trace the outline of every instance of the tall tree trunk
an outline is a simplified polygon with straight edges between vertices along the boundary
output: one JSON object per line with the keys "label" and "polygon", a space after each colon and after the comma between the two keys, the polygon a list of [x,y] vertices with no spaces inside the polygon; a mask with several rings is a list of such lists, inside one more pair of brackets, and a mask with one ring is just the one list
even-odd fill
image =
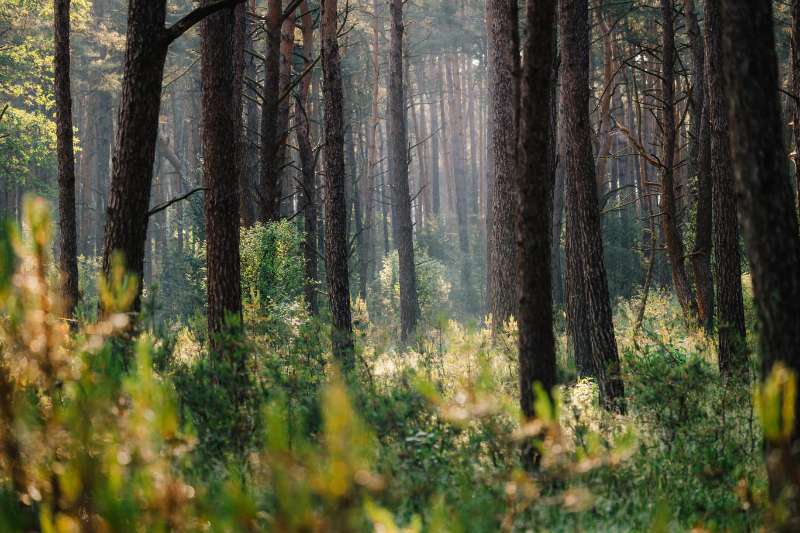
{"label": "tall tree trunk", "polygon": [[[441,203],[440,192],[440,137],[441,135],[439,121],[439,116],[436,105],[432,103],[431,108],[431,201],[432,217],[439,217]],[[431,61],[431,68],[435,70],[435,64]]]}
{"label": "tall tree trunk", "polygon": [[694,247],[691,260],[697,292],[697,299],[699,318],[708,333],[712,331],[714,312],[714,295],[711,265],[712,231],[712,180],[710,172],[711,142],[708,122],[709,114],[705,76],[705,48],[696,13],[694,0],[684,0],[684,9],[692,55],[693,77],[692,90],[690,94],[691,128],[689,139],[689,174],[697,178],[697,202]]}
{"label": "tall tree trunk", "polygon": [[220,335],[232,327],[238,327],[242,319],[239,235],[239,180],[238,173],[240,166],[236,149],[230,150],[230,142],[240,143],[241,110],[236,107],[237,95],[241,90],[241,84],[235,84],[234,66],[236,53],[235,32],[236,17],[234,9],[227,9],[212,15],[202,25],[202,56],[204,185],[207,189],[204,206],[207,244],[208,328],[212,346],[218,350],[225,350],[224,355],[229,355]]}
{"label": "tall tree trunk", "polygon": [[[519,111],[519,169],[516,174],[518,193],[516,224],[517,234],[517,277],[519,301],[519,378],[521,411],[527,420],[536,416],[534,386],[537,382],[549,395],[556,384],[556,358],[553,322],[551,256],[551,214],[555,167],[552,105],[556,56],[556,0],[528,0],[526,14],[528,31],[524,47],[525,63],[522,70],[520,89],[514,96],[522,99]],[[533,447],[527,446],[523,459],[530,466],[535,465]],[[516,60],[507,48],[504,52],[505,60],[513,62],[503,68],[506,73]],[[497,113],[497,98],[508,98],[508,94],[495,92],[495,107],[493,114]],[[495,158],[508,156],[497,149],[498,139],[495,135]],[[506,11],[497,15],[511,18],[515,22],[512,32],[516,29],[516,16],[512,17]],[[509,2],[504,6],[516,11],[516,6]],[[499,122],[495,122],[496,130],[503,127]]]}
{"label": "tall tree trunk", "polygon": [[417,155],[425,160],[420,162],[420,167],[424,169],[424,173],[421,180],[422,188],[420,192],[422,203],[424,220],[419,221],[425,223],[432,219],[432,181],[431,176],[433,172],[433,165],[429,147],[431,146],[433,137],[428,133],[428,120],[426,110],[426,103],[427,93],[425,89],[424,74],[424,64],[417,64],[414,69],[417,90],[421,97],[421,101],[419,107],[419,138],[422,142],[420,146],[424,149]]}
{"label": "tall tree trunk", "polygon": [[56,104],[57,139],[60,230],[59,251],[59,267],[62,278],[63,311],[68,318],[72,317],[79,298],[79,284],[77,262],[76,202],[75,193],[75,162],[73,140],[71,83],[70,78],[70,0],[54,0],[54,29],[55,43],[54,88]]}
{"label": "tall tree trunk", "polygon": [[333,322],[333,353],[346,372],[353,370],[355,365],[349,286],[347,219],[345,189],[343,92],[338,41],[337,0],[322,0],[321,36],[322,48],[325,149],[325,253],[330,305]]}
{"label": "tall tree trunk", "polygon": [[[568,308],[572,315],[574,332],[580,339],[587,339],[594,373],[597,377],[603,405],[608,409],[624,410],[624,391],[612,319],[612,313],[603,256],[602,234],[591,139],[589,111],[589,25],[588,0],[562,0],[560,4],[561,58],[563,69],[562,89],[564,98],[566,195],[566,223],[567,229],[566,250],[570,284],[569,297],[573,300]],[[572,305],[576,300],[581,306]]]}
{"label": "tall tree trunk", "polygon": [[279,159],[279,111],[281,67],[282,0],[268,0],[265,30],[264,82],[262,98],[261,137],[261,177],[259,190],[261,207],[261,221],[273,221],[279,219],[278,202],[281,192],[279,180],[281,163]]}
{"label": "tall tree trunk", "polygon": [[[144,253],[147,234],[149,205],[158,128],[164,65],[168,48],[171,43],[205,17],[219,10],[239,3],[244,0],[223,0],[198,7],[168,28],[164,27],[166,12],[166,0],[130,0],[128,4],[128,22],[125,59],[115,152],[108,206],[103,257],[103,272],[107,278],[110,274],[113,254],[121,252],[126,268],[142,282],[144,271]],[[140,302],[138,296],[134,306],[138,309]]]}
{"label": "tall tree trunk", "polygon": [[370,119],[366,129],[367,145],[367,177],[364,187],[365,206],[364,229],[364,240],[367,254],[363,263],[361,275],[368,283],[372,281],[376,268],[375,237],[377,233],[375,225],[376,177],[379,166],[379,154],[377,141],[379,125],[379,110],[380,58],[380,38],[382,31],[382,25],[379,16],[380,5],[378,0],[373,0],[372,30],[372,41],[370,57],[371,79],[371,90]]}
{"label": "tall tree trunk", "polygon": [[[256,187],[260,180],[259,168],[260,116],[258,103],[259,91],[254,88],[254,84],[245,82],[244,93],[247,97],[244,102],[246,120],[243,146],[245,151],[243,165],[240,174],[240,211],[242,223],[245,227],[253,226],[257,218],[259,202],[254,201],[254,191],[262,192]],[[257,61],[254,55],[255,49],[253,34],[255,30],[255,24],[250,18],[246,16],[245,51],[245,77],[250,80],[255,80],[257,76]],[[253,10],[255,3],[254,1],[249,8]]]}
{"label": "tall tree trunk", "polygon": [[[295,113],[299,154],[303,176],[303,187],[302,206],[304,222],[304,260],[306,281],[305,286],[305,298],[310,312],[314,315],[318,315],[319,311],[317,293],[318,267],[316,239],[317,233],[316,170],[316,159],[312,147],[309,123],[309,100],[312,77],[309,73],[301,82]],[[304,70],[309,68],[312,64],[314,51],[312,18],[306,0],[301,5],[302,14]]]}
{"label": "tall tree trunk", "polygon": [[733,169],[731,162],[731,148],[729,138],[728,105],[725,98],[725,84],[722,71],[723,63],[720,12],[720,0],[707,0],[705,8],[708,88],[709,92],[709,110],[711,137],[711,175],[713,184],[714,240],[714,254],[717,283],[718,341],[718,359],[720,371],[728,373],[746,370],[747,359],[745,341],[745,324],[741,277],[741,263]]}
{"label": "tall tree trunk", "polygon": [[795,97],[792,104],[793,113],[794,159],[795,176],[797,195],[797,207],[800,211],[800,0],[791,0],[791,53],[790,57],[791,63],[791,75],[792,91]]}
{"label": "tall tree trunk", "polygon": [[674,11],[673,0],[661,0],[662,28],[662,44],[663,56],[661,78],[661,127],[664,132],[660,198],[661,222],[672,272],[673,286],[687,324],[695,324],[697,319],[697,307],[685,268],[685,250],[677,213],[674,178],[677,131],[675,116],[674,85],[675,81],[674,66],[676,55],[674,37]]}
{"label": "tall tree trunk", "polygon": [[600,122],[598,132],[596,166],[596,175],[599,198],[603,199],[607,190],[613,189],[613,184],[609,185],[606,179],[606,173],[611,152],[612,125],[611,108],[612,99],[616,91],[612,32],[611,28],[604,16],[602,10],[604,0],[598,0],[596,5],[598,9],[597,13],[602,34],[603,52],[603,86],[599,104]]}
{"label": "tall tree trunk", "polygon": [[[800,238],[782,132],[781,111],[778,98],[779,84],[771,2],[754,2],[747,0],[727,0],[721,3],[722,16],[723,66],[732,156],[734,164],[735,187],[747,252],[750,260],[754,292],[760,324],[762,371],[767,375],[775,363],[781,362],[796,374],[800,371],[800,329],[796,326],[800,313]],[[793,429],[784,443],[772,442],[767,449],[767,468],[773,498],[787,497],[784,510],[789,516],[783,530],[792,531],[800,527],[797,481],[800,467],[800,394],[795,399]]]}
{"label": "tall tree trunk", "polygon": [[516,316],[518,308],[516,258],[516,209],[517,145],[520,98],[519,61],[518,9],[517,0],[488,0],[486,4],[486,18],[488,41],[488,71],[491,108],[489,114],[491,138],[490,147],[492,154],[492,195],[490,236],[488,240],[489,250],[489,310],[493,318],[493,326],[495,331],[503,327],[511,316]]}
{"label": "tall tree trunk", "polygon": [[450,124],[450,136],[453,167],[453,182],[460,251],[462,256],[461,279],[461,289],[464,308],[469,313],[475,309],[476,303],[472,285],[472,274],[469,237],[469,223],[466,193],[466,165],[465,144],[463,124],[463,111],[461,107],[460,81],[457,75],[458,63],[455,57],[445,58],[447,82],[450,89],[449,108],[451,120]]}
{"label": "tall tree trunk", "polygon": [[400,304],[401,318],[401,340],[406,341],[415,332],[419,311],[417,295],[413,240],[413,227],[408,176],[408,151],[404,78],[403,73],[403,34],[404,30],[402,4],[403,0],[391,0],[390,6],[391,16],[391,30],[388,95],[388,107],[387,111],[389,144],[389,168],[397,217],[393,222],[397,227],[397,244],[399,259]]}

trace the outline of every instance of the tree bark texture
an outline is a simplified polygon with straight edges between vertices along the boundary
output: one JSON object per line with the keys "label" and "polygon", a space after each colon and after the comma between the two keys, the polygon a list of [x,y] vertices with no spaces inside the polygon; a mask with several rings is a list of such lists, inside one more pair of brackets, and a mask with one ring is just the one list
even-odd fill
{"label": "tree bark texture", "polygon": [[333,353],[346,372],[351,371],[355,365],[349,285],[347,218],[345,191],[343,92],[338,41],[337,10],[337,0],[323,0],[321,28],[323,75],[325,175],[325,254],[330,305],[333,323]]}
{"label": "tree bark texture", "polygon": [[602,403],[606,408],[624,410],[624,391],[613,325],[609,294],[603,255],[602,236],[589,117],[589,25],[588,0],[562,0],[559,7],[559,26],[561,33],[561,58],[563,69],[562,89],[564,98],[566,197],[566,223],[567,229],[566,250],[570,300],[568,307],[574,335],[580,340],[582,349],[589,349],[589,354],[576,355],[590,360],[600,388]]}
{"label": "tree bark texture", "polygon": [[[235,34],[236,15],[234,9],[226,9],[212,15],[205,20],[202,26],[201,66],[203,95],[203,171],[206,190],[204,206],[207,245],[208,329],[211,336],[222,334],[231,327],[239,327],[242,318],[239,235],[239,175],[240,163],[237,150],[230,148],[230,142],[240,143],[241,110],[237,106],[237,96],[241,91],[241,79],[235,84],[234,77],[236,51]],[[218,340],[212,339],[212,346],[222,347]]]}
{"label": "tree bark texture", "polygon": [[714,259],[717,283],[718,341],[718,361],[720,370],[727,373],[745,370],[747,362],[745,340],[745,324],[741,277],[741,262],[736,199],[734,189],[734,174],[731,158],[731,148],[729,138],[728,106],[725,96],[725,84],[722,71],[724,62],[721,37],[720,0],[707,0],[705,10],[706,33],[708,61],[707,70],[709,97],[709,111],[711,138],[711,174],[713,186],[714,240]]}
{"label": "tree bark texture", "polygon": [[711,143],[709,127],[709,115],[706,85],[705,58],[706,53],[703,39],[698,22],[694,0],[685,0],[684,9],[692,57],[693,77],[692,90],[690,94],[691,126],[689,137],[689,176],[695,176],[697,181],[695,239],[691,260],[696,288],[699,319],[708,333],[712,332],[714,312],[714,294],[711,264],[712,244],[712,180],[710,172]]}
{"label": "tree bark texture", "polygon": [[[778,95],[779,85],[774,33],[772,3],[743,0],[721,1],[724,80],[729,122],[729,132],[734,169],[736,198],[748,256],[750,260],[754,294],[759,318],[762,367],[765,376],[778,361],[796,373],[800,372],[800,328],[796,325],[800,314],[800,239],[791,183],[782,133],[782,121]],[[788,495],[789,501],[787,531],[800,527],[797,479],[800,461],[799,442],[800,417],[795,414],[793,431],[785,446],[767,447],[767,466],[772,496]],[[800,413],[800,394],[795,401],[795,413]]]}
{"label": "tree bark texture", "polygon": [[486,4],[486,14],[488,41],[488,71],[491,109],[489,114],[491,138],[490,145],[493,166],[492,175],[491,236],[488,240],[489,250],[489,310],[492,315],[494,331],[501,329],[512,316],[517,317],[518,305],[517,293],[516,230],[516,210],[517,147],[520,98],[519,29],[517,0],[488,0]]}
{"label": "tree bark texture", "polygon": [[397,244],[399,260],[400,303],[401,325],[401,340],[406,341],[415,330],[419,311],[417,296],[413,241],[413,232],[412,209],[409,191],[408,162],[408,152],[405,92],[403,72],[403,23],[402,0],[390,0],[391,19],[387,117],[388,121],[389,153],[389,169],[391,178],[396,217],[393,222],[397,227]]}
{"label": "tree bark texture", "polygon": [[673,286],[687,324],[694,324],[697,319],[697,307],[687,274],[685,263],[685,249],[678,218],[675,194],[675,154],[677,135],[674,94],[675,75],[674,66],[676,55],[674,35],[674,11],[673,0],[661,0],[662,30],[662,49],[663,57],[661,75],[661,125],[663,132],[663,148],[660,204],[662,229],[671,267]]}
{"label": "tree bark texture", "polygon": [[[556,385],[556,358],[553,323],[551,255],[551,216],[555,168],[552,102],[554,95],[556,51],[556,0],[528,0],[526,14],[528,31],[524,46],[525,61],[522,71],[520,92],[514,96],[521,99],[519,118],[519,138],[517,184],[516,246],[519,317],[519,378],[521,410],[526,419],[536,417],[534,384],[539,383],[548,395]],[[529,465],[533,463],[532,450],[527,448],[523,459]],[[494,156],[505,155],[499,152],[496,138]],[[503,128],[503,124],[495,122],[496,129]],[[516,12],[516,6],[505,4]],[[500,256],[501,261],[507,261],[506,256]],[[495,98],[504,96],[495,92]]]}
{"label": "tree bark texture", "polygon": [[75,165],[72,114],[72,102],[70,72],[70,0],[54,0],[54,34],[55,40],[54,89],[56,106],[60,231],[59,242],[59,267],[61,274],[63,312],[68,318],[72,317],[79,298],[79,283],[77,263],[76,196],[75,191]]}

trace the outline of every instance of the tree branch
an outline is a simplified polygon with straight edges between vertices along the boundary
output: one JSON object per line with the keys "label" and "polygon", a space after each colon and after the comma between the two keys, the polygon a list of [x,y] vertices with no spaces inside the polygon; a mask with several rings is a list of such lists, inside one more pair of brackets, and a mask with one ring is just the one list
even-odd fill
{"label": "tree branch", "polygon": [[219,0],[201,6],[193,10],[169,27],[164,30],[162,34],[161,45],[168,46],[174,41],[208,16],[213,14],[223,9],[232,8],[246,0]]}
{"label": "tree branch", "polygon": [[160,212],[165,210],[174,204],[184,200],[188,198],[194,194],[200,191],[205,191],[209,189],[206,187],[198,187],[178,197],[172,199],[151,209],[148,213],[148,217],[152,216]]}

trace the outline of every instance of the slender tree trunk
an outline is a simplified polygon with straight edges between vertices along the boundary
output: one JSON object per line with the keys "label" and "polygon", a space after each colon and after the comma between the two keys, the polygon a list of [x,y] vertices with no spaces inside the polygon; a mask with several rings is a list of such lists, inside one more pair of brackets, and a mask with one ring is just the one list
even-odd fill
{"label": "slender tree trunk", "polygon": [[[246,120],[244,138],[244,165],[240,174],[240,212],[243,226],[250,227],[256,222],[259,202],[254,201],[255,192],[261,189],[256,187],[259,182],[259,154],[260,116],[258,103],[259,91],[253,88],[255,84],[245,82],[244,93],[247,97],[244,101],[245,114]],[[257,61],[252,52],[256,52],[252,34],[255,30],[255,24],[246,16],[244,70],[246,79],[253,80],[257,79]],[[249,9],[254,8],[254,2]]]}
{"label": "slender tree trunk", "polygon": [[393,192],[393,203],[396,208],[397,218],[393,221],[397,228],[397,244],[399,259],[401,327],[401,340],[406,341],[414,333],[419,313],[417,296],[413,241],[413,225],[411,213],[411,201],[409,193],[408,168],[408,151],[403,70],[403,36],[404,30],[402,4],[403,0],[391,0],[390,6],[391,16],[391,35],[389,73],[388,106],[389,166]]}
{"label": "slender tree trunk", "polygon": [[567,230],[566,251],[570,282],[569,297],[580,302],[580,307],[570,304],[569,312],[573,314],[573,331],[582,339],[588,339],[590,355],[601,392],[601,401],[606,408],[624,411],[624,391],[613,325],[607,280],[603,257],[602,234],[592,149],[589,113],[589,25],[588,0],[561,0],[559,23],[561,34],[561,59],[563,67],[562,89],[564,98],[566,195],[566,220]]}
{"label": "slender tree trunk", "polygon": [[472,284],[472,269],[470,253],[468,211],[466,193],[466,166],[465,145],[463,125],[463,111],[460,104],[461,100],[459,80],[456,74],[458,63],[455,57],[445,59],[448,86],[451,88],[449,100],[451,121],[450,134],[451,148],[453,164],[453,181],[460,250],[462,256],[461,279],[462,298],[465,309],[468,313],[474,311],[476,304]]}
{"label": "slender tree trunk", "polygon": [[[316,172],[316,161],[312,146],[309,122],[309,100],[312,77],[309,73],[301,83],[295,113],[300,162],[303,176],[303,188],[302,205],[304,224],[304,260],[306,281],[305,286],[305,299],[311,313],[316,316],[319,312],[317,293],[318,267],[316,239],[317,233]],[[301,4],[303,29],[303,42],[304,70],[311,66],[314,52],[313,33],[313,23],[306,0]]]}
{"label": "slender tree trunk", "polygon": [[[609,157],[611,152],[611,103],[616,89],[615,84],[615,75],[613,47],[611,29],[600,8],[598,12],[598,17],[602,34],[603,50],[603,86],[599,104],[600,121],[598,135],[596,165],[596,175],[599,198],[603,201],[607,189],[613,189],[613,185],[608,184],[606,178]],[[596,7],[601,8],[605,0],[598,0]]]}
{"label": "slender tree trunk", "polygon": [[325,138],[325,253],[330,305],[333,322],[333,353],[346,372],[353,370],[355,365],[351,312],[349,294],[349,283],[347,223],[345,188],[343,93],[338,41],[337,0],[323,0],[321,25]]}
{"label": "slender tree trunk", "polygon": [[55,42],[54,89],[56,101],[57,142],[59,172],[58,176],[59,192],[60,235],[59,266],[62,278],[63,311],[68,318],[72,317],[79,298],[79,284],[77,264],[76,204],[75,191],[75,162],[73,141],[71,83],[70,79],[70,0],[54,0],[54,28]]}
{"label": "slender tree trunk", "polygon": [[[771,2],[753,2],[746,0],[727,0],[721,3],[722,21],[723,66],[732,156],[734,164],[735,187],[747,252],[750,260],[754,294],[759,318],[762,370],[766,376],[779,361],[796,374],[800,371],[800,329],[796,326],[800,313],[800,238],[782,131],[781,111],[778,98],[779,83]],[[798,505],[800,450],[800,401],[800,394],[795,399],[792,431],[784,442],[771,442],[767,449],[767,468],[773,499],[786,499],[783,510],[788,516],[782,530],[793,531],[800,527],[800,511]]]}
{"label": "slender tree trunk", "polygon": [[[439,140],[441,135],[439,121],[439,116],[436,105],[432,103],[431,108],[431,181],[431,207],[433,217],[439,217],[441,202],[440,195],[440,159]],[[431,68],[435,70],[435,65],[431,61]]]}
{"label": "slender tree trunk", "polygon": [[488,0],[486,4],[486,14],[488,41],[488,71],[491,108],[489,114],[491,136],[490,145],[493,166],[492,175],[491,236],[488,240],[489,250],[489,310],[493,318],[493,326],[495,331],[503,327],[510,318],[517,315],[518,307],[517,291],[516,236],[516,211],[517,148],[520,95],[518,9],[517,0]]}
{"label": "slender tree trunk", "polygon": [[711,265],[712,231],[712,180],[710,171],[711,141],[708,122],[709,116],[707,93],[705,79],[705,48],[696,13],[694,0],[684,0],[684,10],[692,55],[693,75],[692,91],[690,95],[691,127],[689,138],[689,174],[697,178],[697,199],[694,247],[691,260],[697,292],[697,299],[699,318],[708,333],[712,331],[714,312],[714,292]]}
{"label": "slender tree trunk", "polygon": [[795,97],[792,104],[793,113],[794,159],[795,179],[795,183],[797,194],[797,207],[800,211],[800,0],[791,0],[791,74],[792,91]]}
{"label": "slender tree trunk", "polygon": [[718,341],[718,359],[720,370],[725,373],[740,372],[746,369],[747,359],[745,341],[745,324],[741,277],[741,263],[733,169],[731,161],[731,148],[729,138],[728,105],[725,98],[725,84],[722,71],[724,60],[722,53],[720,6],[719,0],[706,0],[705,12],[707,49],[707,69],[709,97],[709,110],[711,137],[711,175],[713,184],[714,240],[714,254],[717,283]]}
{"label": "slender tree trunk", "polygon": [[367,179],[364,186],[365,192],[364,240],[366,252],[365,260],[362,264],[361,277],[368,283],[372,281],[376,269],[375,246],[375,237],[377,233],[375,225],[376,177],[379,166],[379,155],[377,139],[379,124],[379,111],[378,107],[379,99],[380,69],[380,37],[382,30],[382,25],[379,18],[379,0],[373,0],[372,34],[373,38],[370,57],[371,75],[371,97],[370,118],[366,133],[367,139]]}
{"label": "slender tree trunk", "polygon": [[[555,179],[552,104],[556,56],[556,0],[528,0],[526,12],[528,33],[524,45],[525,64],[522,69],[520,91],[514,95],[522,98],[519,113],[519,163],[516,175],[518,192],[516,225],[517,231],[517,277],[519,301],[519,378],[521,411],[526,419],[537,417],[534,387],[538,383],[549,395],[556,384],[556,359],[553,323],[551,256],[551,228],[552,194]],[[530,468],[535,464],[534,448],[527,446],[523,459]],[[498,149],[498,140],[496,135],[494,157],[505,156]],[[494,92],[495,99],[508,97],[505,93]],[[503,53],[507,62],[511,54],[508,50]],[[516,11],[516,6],[506,3],[506,7]],[[509,17],[508,11],[496,15]],[[496,102],[493,115],[498,113]],[[503,127],[495,121],[495,128]]]}
{"label": "slender tree trunk", "polygon": [[281,68],[281,33],[282,0],[268,0],[265,30],[266,49],[264,59],[264,82],[262,98],[261,137],[261,177],[259,189],[262,221],[273,221],[279,219],[278,202],[281,193],[279,179],[281,162],[278,157],[279,147],[279,107]]}
{"label": "slender tree trunk", "polygon": [[697,307],[685,268],[685,249],[678,218],[675,194],[674,172],[677,131],[675,116],[674,87],[675,78],[674,65],[676,56],[674,37],[674,11],[673,0],[661,0],[661,11],[663,23],[662,43],[663,57],[661,77],[662,106],[661,115],[661,126],[664,133],[661,181],[661,192],[660,203],[662,228],[672,271],[673,286],[687,324],[695,324],[697,319]]}

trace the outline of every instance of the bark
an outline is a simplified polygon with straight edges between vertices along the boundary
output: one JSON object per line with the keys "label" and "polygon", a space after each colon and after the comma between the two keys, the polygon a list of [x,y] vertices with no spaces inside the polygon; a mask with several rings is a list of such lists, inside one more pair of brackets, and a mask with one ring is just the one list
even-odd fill
{"label": "bark", "polygon": [[518,306],[517,292],[516,235],[516,208],[517,150],[520,92],[520,81],[518,19],[517,0],[488,0],[486,4],[486,18],[488,41],[488,71],[491,108],[489,114],[491,138],[490,147],[492,154],[492,195],[490,236],[488,240],[489,250],[489,310],[493,318],[494,332],[503,327],[512,316],[517,316]]}
{"label": "bark", "polygon": [[424,222],[422,214],[425,195],[424,193],[427,176],[426,162],[427,158],[425,154],[426,141],[421,134],[420,121],[418,117],[417,105],[415,102],[413,85],[411,81],[410,71],[407,60],[404,64],[405,90],[409,100],[408,107],[411,116],[413,127],[413,134],[415,150],[417,155],[416,159],[417,167],[417,178],[411,186],[411,190],[417,199],[413,204],[415,216],[415,223],[422,227]]}
{"label": "bark", "polygon": [[[736,194],[748,257],[750,261],[754,295],[759,316],[762,371],[766,376],[776,362],[781,362],[796,374],[800,371],[800,329],[796,326],[800,311],[800,238],[782,131],[781,111],[778,96],[779,84],[771,2],[753,2],[745,0],[727,0],[721,3],[724,81],[726,100],[729,105],[729,131],[734,169]],[[772,443],[767,448],[767,467],[772,497],[776,499],[787,497],[783,511],[787,518],[783,530],[794,531],[800,527],[797,478],[800,461],[800,417],[794,415],[794,424],[789,438],[783,443]],[[795,400],[794,413],[800,412],[800,395]]]}
{"label": "bark", "polygon": [[[434,163],[430,151],[430,147],[433,142],[433,137],[428,130],[428,120],[425,100],[428,96],[425,89],[424,74],[424,65],[420,64],[414,68],[417,89],[422,97],[422,101],[419,106],[419,114],[420,118],[419,127],[419,137],[421,141],[425,141],[420,145],[424,148],[419,156],[424,158],[424,162],[421,160],[421,167],[425,169],[421,180],[423,189],[420,193],[422,199],[424,219],[420,222],[425,222],[429,221],[433,218],[432,207],[432,200],[433,196],[432,187],[432,177]],[[436,169],[437,175],[437,184],[438,182],[438,169]]]}
{"label": "bark", "polygon": [[741,277],[741,263],[738,225],[730,142],[728,138],[728,105],[725,99],[725,84],[722,72],[723,64],[720,19],[720,0],[707,0],[705,11],[707,47],[707,69],[709,97],[709,110],[711,137],[711,173],[713,185],[714,239],[714,261],[716,269],[717,289],[716,293],[718,318],[718,361],[720,370],[725,373],[740,372],[746,369],[745,323]]}
{"label": "bark", "polygon": [[72,317],[79,298],[79,284],[77,264],[77,244],[75,178],[75,163],[73,139],[71,83],[70,78],[70,0],[54,0],[54,33],[55,39],[54,90],[56,102],[59,202],[60,227],[59,246],[59,267],[61,274],[63,310],[67,318]]}
{"label": "bark", "polygon": [[[144,273],[144,254],[148,223],[148,215],[159,118],[164,65],[169,44],[205,17],[219,10],[236,4],[244,0],[227,0],[209,3],[197,8],[168,28],[164,27],[167,0],[131,0],[128,4],[126,47],[117,134],[109,196],[103,256],[103,273],[109,277],[113,255],[118,252],[122,255],[126,268],[141,281]],[[141,300],[137,297],[134,307],[139,308]]]}
{"label": "bark", "polygon": [[[306,302],[312,315],[318,315],[319,311],[317,292],[318,267],[316,239],[317,231],[316,172],[316,160],[312,146],[308,112],[309,98],[312,78],[309,74],[301,83],[296,107],[295,116],[300,161],[303,178],[302,208],[304,221],[304,260],[306,281],[304,290]],[[313,35],[313,24],[306,0],[301,4],[303,29],[303,47],[304,65],[307,69],[312,63],[312,56],[314,52]]]}
{"label": "bark", "polygon": [[377,233],[375,226],[376,176],[379,167],[378,160],[379,156],[377,138],[379,123],[378,105],[379,99],[380,67],[380,37],[382,30],[382,25],[378,16],[379,10],[379,0],[374,0],[373,5],[372,30],[372,42],[370,58],[371,74],[371,96],[370,119],[367,128],[367,179],[364,186],[365,192],[364,242],[367,254],[362,264],[361,277],[368,283],[373,280],[376,268],[375,247],[375,237]]}
{"label": "bark", "polygon": [[281,68],[281,30],[282,0],[269,0],[265,26],[266,44],[264,59],[264,83],[262,97],[261,136],[261,173],[260,186],[261,220],[266,222],[279,219],[278,202],[281,193],[279,180],[281,162],[279,158],[279,108]]}
{"label": "bark", "polygon": [[203,94],[203,173],[206,190],[204,206],[207,245],[208,327],[214,349],[224,350],[222,339],[213,337],[240,325],[242,319],[239,235],[239,163],[236,149],[230,149],[231,139],[235,144],[240,142],[240,111],[235,104],[242,85],[235,83],[234,77],[236,48],[235,35],[236,14],[234,9],[227,9],[210,16],[202,25],[202,62],[201,66]]}
{"label": "bark", "polygon": [[[440,191],[440,146],[439,141],[441,133],[439,123],[439,116],[436,105],[431,105],[431,200],[432,216],[435,218],[439,216],[441,204]],[[435,65],[431,62],[431,67],[435,69]]]}
{"label": "bark", "polygon": [[603,53],[603,85],[599,105],[600,121],[598,133],[598,148],[596,162],[596,175],[599,198],[604,198],[607,189],[613,189],[613,186],[607,186],[606,174],[611,148],[611,103],[616,89],[614,75],[615,71],[612,36],[611,29],[602,12],[603,0],[599,0],[597,5],[600,28],[602,33]]}
{"label": "bark", "polygon": [[561,58],[563,69],[562,89],[564,97],[566,197],[566,221],[567,231],[566,248],[570,303],[568,308],[573,324],[573,332],[581,342],[587,341],[594,374],[597,378],[603,407],[624,411],[624,392],[615,337],[603,254],[601,225],[592,148],[589,113],[589,25],[588,0],[562,0],[560,4]]}
{"label": "bark", "polygon": [[338,41],[337,0],[323,0],[321,27],[322,48],[325,152],[325,254],[330,305],[333,323],[332,341],[334,355],[346,372],[353,371],[355,364],[352,323],[349,293],[349,281],[347,225],[345,190],[343,93]]}
{"label": "bark", "polygon": [[387,122],[389,141],[389,171],[397,217],[393,222],[397,227],[397,243],[399,262],[400,303],[401,325],[401,341],[406,342],[415,331],[419,312],[417,295],[413,240],[412,206],[409,191],[408,162],[408,151],[403,60],[403,38],[404,28],[403,21],[402,0],[391,0],[390,7],[391,19]]}
{"label": "bark", "polygon": [[694,247],[692,251],[691,260],[697,292],[697,302],[699,318],[708,334],[712,332],[714,312],[714,295],[711,265],[712,239],[712,180],[710,171],[711,143],[710,132],[708,123],[709,115],[706,85],[705,58],[706,52],[696,13],[694,0],[684,0],[684,9],[692,57],[693,75],[692,90],[690,94],[691,126],[689,137],[689,157],[688,174],[697,178],[697,197]]}
{"label": "bark", "polygon": [[465,144],[459,79],[457,75],[458,63],[455,57],[445,59],[447,82],[450,89],[449,108],[451,120],[450,126],[450,137],[453,167],[453,182],[460,251],[462,256],[461,279],[461,289],[464,307],[468,313],[476,308],[476,303],[472,285],[472,269],[470,253],[468,211],[466,193],[466,163]]}
{"label": "bark", "polygon": [[697,319],[697,307],[687,274],[685,262],[685,249],[677,212],[674,177],[677,130],[675,116],[675,103],[674,86],[675,80],[674,65],[676,57],[674,34],[674,11],[673,0],[661,0],[663,58],[661,76],[661,126],[664,133],[662,162],[660,207],[661,211],[661,223],[671,267],[673,286],[687,324],[694,324]]}
{"label": "bark", "polygon": [[791,89],[794,96],[792,107],[793,113],[794,161],[795,177],[797,196],[797,207],[800,211],[800,160],[798,156],[800,153],[800,0],[791,0],[791,53],[790,57],[791,65],[790,69],[791,79]]}
{"label": "bark", "polygon": [[[252,84],[245,82],[244,92],[247,96],[244,101],[245,115],[245,120],[243,167],[240,173],[240,212],[243,226],[248,227],[253,225],[257,218],[259,204],[254,199],[257,190],[256,186],[259,182],[259,152],[260,116],[258,102],[259,93]],[[246,79],[253,80],[257,79],[257,60],[251,52],[256,52],[252,34],[255,30],[255,23],[246,16],[244,71]],[[255,5],[251,4],[251,11]]]}
{"label": "bark", "polygon": [[[529,419],[536,417],[534,384],[540,384],[546,393],[551,394],[556,384],[556,358],[553,322],[551,256],[551,228],[552,194],[555,178],[552,105],[556,55],[556,0],[528,0],[526,12],[528,33],[524,45],[525,63],[523,67],[520,87],[521,103],[519,117],[519,166],[516,174],[518,193],[516,225],[517,269],[519,304],[519,371],[520,403],[524,418]],[[526,446],[524,460],[530,467],[535,463],[534,450]],[[497,150],[497,137],[495,137],[495,157],[504,155]],[[496,92],[493,98],[498,99],[504,96]],[[506,4],[507,8],[517,11],[515,6]],[[510,59],[511,52],[506,51],[505,58]],[[497,121],[494,127],[502,126]]]}

